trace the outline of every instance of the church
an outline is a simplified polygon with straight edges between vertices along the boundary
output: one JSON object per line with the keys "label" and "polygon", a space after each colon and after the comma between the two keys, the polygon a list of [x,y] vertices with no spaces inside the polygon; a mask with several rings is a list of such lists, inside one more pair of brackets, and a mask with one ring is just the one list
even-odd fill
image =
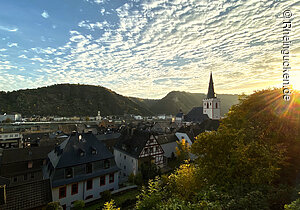
{"label": "church", "polygon": [[201,107],[194,107],[189,113],[185,115],[181,112],[177,114],[175,119],[177,123],[185,123],[183,122],[190,123],[201,123],[209,119],[213,120],[217,120],[221,119],[221,108],[220,104],[221,102],[219,98],[217,98],[214,90],[214,86],[212,74],[211,72],[208,90],[207,97],[203,99],[203,106]]}

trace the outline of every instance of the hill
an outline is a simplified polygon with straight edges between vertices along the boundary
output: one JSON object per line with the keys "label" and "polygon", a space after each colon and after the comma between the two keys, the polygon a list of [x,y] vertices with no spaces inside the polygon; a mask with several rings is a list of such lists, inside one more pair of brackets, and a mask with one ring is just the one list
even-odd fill
{"label": "hill", "polygon": [[[181,108],[185,114],[194,107],[197,106],[202,106],[202,99],[207,95],[200,93],[193,93],[174,91],[171,92],[161,99],[143,99],[131,97],[126,97],[118,94],[106,88],[100,86],[65,84],[61,84],[34,89],[30,89],[7,92],[0,92],[0,112],[5,113],[20,113],[25,116],[39,115],[44,116],[96,116],[99,109],[102,116],[110,115],[137,114],[141,115],[166,114],[176,114]],[[221,99],[221,115],[227,113],[230,107],[238,102],[238,95],[231,95],[221,94],[217,96]]]}
{"label": "hill", "polygon": [[[177,114],[181,108],[184,113],[188,113],[193,107],[202,106],[202,101],[206,96],[206,94],[200,93],[193,93],[177,91],[172,91],[166,95],[166,96],[159,100],[139,99],[133,99],[136,103],[140,102],[140,105],[145,104],[144,106],[151,110],[153,113],[162,114]],[[221,99],[221,116],[228,112],[231,106],[238,103],[238,95],[226,94],[220,94],[216,95]]]}
{"label": "hill", "polygon": [[10,92],[0,92],[0,109],[2,113],[7,113],[18,112],[25,116],[37,115],[46,116],[96,116],[99,109],[102,115],[122,115],[126,113],[149,115],[153,113],[146,108],[140,106],[128,98],[118,94],[106,88],[98,86],[65,84],[59,84],[61,85],[56,85],[34,89],[21,90]]}

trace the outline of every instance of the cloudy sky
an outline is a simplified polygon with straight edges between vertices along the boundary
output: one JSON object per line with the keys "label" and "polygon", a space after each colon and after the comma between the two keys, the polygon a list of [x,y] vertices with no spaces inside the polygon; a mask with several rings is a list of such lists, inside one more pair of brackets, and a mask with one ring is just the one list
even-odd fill
{"label": "cloudy sky", "polygon": [[282,78],[282,56],[280,52],[282,45],[282,12],[288,8],[293,12],[292,20],[291,44],[292,54],[291,61],[293,86],[300,87],[300,0],[246,0],[242,1],[216,0],[103,0],[0,0],[0,90],[9,91],[13,90],[38,87],[62,83],[77,83],[103,86],[124,95],[148,98],[160,98],[172,90],[195,92],[207,92],[209,73],[213,72],[216,93],[250,93],[255,90],[281,85]]}

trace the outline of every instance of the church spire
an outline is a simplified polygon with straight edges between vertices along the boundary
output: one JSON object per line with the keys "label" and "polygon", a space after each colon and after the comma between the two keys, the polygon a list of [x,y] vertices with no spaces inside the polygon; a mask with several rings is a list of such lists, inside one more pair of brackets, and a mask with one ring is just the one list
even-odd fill
{"label": "church spire", "polygon": [[216,96],[214,90],[213,80],[212,75],[212,71],[210,74],[210,79],[208,91],[207,98],[216,98]]}

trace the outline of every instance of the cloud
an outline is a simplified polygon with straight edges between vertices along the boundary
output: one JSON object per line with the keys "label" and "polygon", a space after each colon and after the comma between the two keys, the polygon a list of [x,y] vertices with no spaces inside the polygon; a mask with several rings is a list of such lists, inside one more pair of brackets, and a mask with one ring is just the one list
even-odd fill
{"label": "cloud", "polygon": [[18,43],[9,43],[11,42],[7,43],[7,46],[11,48],[12,47],[18,47]]}
{"label": "cloud", "polygon": [[47,11],[44,10],[42,14],[41,15],[42,17],[46,19],[50,17]]}
{"label": "cloud", "polygon": [[[213,71],[216,93],[249,93],[256,89],[260,89],[275,85],[281,82],[282,77],[280,56],[282,29],[280,16],[283,8],[292,7],[294,14],[300,13],[299,9],[293,6],[297,4],[298,0],[282,1],[255,0],[235,1],[223,0],[219,1],[197,0],[131,0],[115,9],[97,8],[99,15],[92,20],[85,18],[70,30],[66,43],[56,48],[32,48],[28,51],[37,57],[26,55],[36,62],[23,67],[27,70],[32,69],[38,70],[33,78],[26,77],[24,82],[17,79],[11,87],[35,87],[59,83],[81,83],[102,85],[124,95],[153,98],[160,98],[170,91],[175,90],[206,93],[209,79],[209,72]],[[300,16],[294,16],[292,33],[293,61],[294,69],[299,69],[300,63],[298,62],[300,45]],[[0,89],[4,89],[9,86],[2,86],[0,81]],[[108,9],[113,17],[106,15]],[[90,0],[93,4],[98,3]]]}
{"label": "cloud", "polygon": [[11,28],[10,27],[0,26],[0,30],[3,30],[9,32],[17,32],[18,30],[19,29],[15,27]]}

